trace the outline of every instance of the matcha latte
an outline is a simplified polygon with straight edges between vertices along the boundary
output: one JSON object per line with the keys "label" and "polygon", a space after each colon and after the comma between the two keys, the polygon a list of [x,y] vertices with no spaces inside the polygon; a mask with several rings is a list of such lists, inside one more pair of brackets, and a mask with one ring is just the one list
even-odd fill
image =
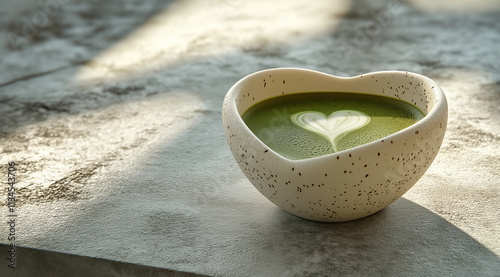
{"label": "matcha latte", "polygon": [[423,112],[410,103],[392,98],[365,94],[334,92],[318,92],[316,93],[303,93],[293,94],[271,98],[256,104],[243,113],[242,118],[252,132],[266,145],[284,157],[294,160],[310,158],[333,153],[351,148],[371,142],[399,131],[415,123],[424,117]]}

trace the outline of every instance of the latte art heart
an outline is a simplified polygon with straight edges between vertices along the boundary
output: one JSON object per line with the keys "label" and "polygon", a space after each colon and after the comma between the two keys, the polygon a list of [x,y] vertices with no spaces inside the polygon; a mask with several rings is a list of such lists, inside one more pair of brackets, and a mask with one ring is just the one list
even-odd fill
{"label": "latte art heart", "polygon": [[315,133],[327,139],[332,145],[335,152],[338,152],[336,141],[344,136],[348,133],[361,128],[368,124],[370,122],[370,118],[367,114],[353,110],[342,110],[331,113],[328,117],[323,113],[315,111],[307,111],[296,113],[290,117],[293,123],[302,128]]}

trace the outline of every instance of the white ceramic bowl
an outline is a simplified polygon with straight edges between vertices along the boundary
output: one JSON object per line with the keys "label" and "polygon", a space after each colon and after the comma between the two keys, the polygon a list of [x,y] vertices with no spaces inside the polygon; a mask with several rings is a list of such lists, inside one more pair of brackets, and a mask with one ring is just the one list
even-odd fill
{"label": "white ceramic bowl", "polygon": [[[429,167],[436,156],[443,140],[447,123],[447,101],[442,91],[434,81],[424,76],[408,72],[393,71],[375,72],[349,78],[343,78],[309,70],[293,68],[278,68],[257,72],[245,77],[232,86],[225,98],[223,105],[223,123],[227,141],[238,164],[251,183],[269,200],[286,211],[303,218],[318,221],[335,222],[353,220],[370,215],[384,208],[399,198],[417,182]],[[336,92],[334,91],[372,94],[401,99],[414,104],[424,112],[425,117],[413,125],[381,139],[354,148],[323,156],[299,160],[290,160],[273,151],[257,138],[242,120],[241,115],[251,106],[266,99],[286,94],[316,92]]]}

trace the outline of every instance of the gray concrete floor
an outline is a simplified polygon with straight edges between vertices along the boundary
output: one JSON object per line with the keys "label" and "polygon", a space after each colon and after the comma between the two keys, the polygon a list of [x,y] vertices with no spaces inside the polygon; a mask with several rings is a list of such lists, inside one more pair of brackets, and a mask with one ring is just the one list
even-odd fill
{"label": "gray concrete floor", "polygon": [[[216,276],[500,276],[500,62],[500,6],[498,1],[345,1],[294,0],[290,1],[240,1],[236,0],[190,1],[89,1],[51,0],[0,2],[0,126],[1,214],[0,241],[3,250],[10,248],[8,219],[16,214],[17,271],[9,269],[6,250],[0,256],[0,272],[28,276],[37,270],[33,263],[57,277],[57,265],[70,263],[83,273],[98,262],[102,275],[174,275],[174,271]],[[239,170],[226,143],[221,122],[221,104],[226,92],[237,80],[254,71],[276,67],[296,67],[312,69],[339,76],[351,76],[378,70],[403,70],[423,74],[438,82],[449,100],[449,127],[439,155],[423,178],[400,199],[376,215],[352,222],[329,224],[306,221],[283,212],[258,193]],[[7,206],[7,163],[16,162],[16,207],[11,213]]]}

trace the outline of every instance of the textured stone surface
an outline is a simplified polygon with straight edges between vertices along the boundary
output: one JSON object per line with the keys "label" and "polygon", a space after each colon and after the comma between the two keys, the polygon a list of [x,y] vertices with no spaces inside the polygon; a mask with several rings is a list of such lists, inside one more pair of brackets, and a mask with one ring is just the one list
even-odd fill
{"label": "textured stone surface", "polygon": [[[500,51],[500,7],[497,1],[455,1],[452,5],[423,1],[251,1],[120,1],[53,1],[0,3],[0,67],[0,168],[3,181],[0,193],[2,223],[7,217],[7,162],[18,162],[16,190],[16,244],[21,246],[148,266],[218,276],[232,276],[405,275],[478,275],[493,276],[500,271],[500,121]],[[423,74],[438,82],[449,100],[449,123],[442,149],[427,173],[404,197],[375,215],[357,221],[339,224],[324,224],[305,221],[285,213],[266,200],[248,182],[235,163],[224,138],[221,120],[222,99],[230,86],[244,76],[257,70],[285,66],[308,68],[340,76],[350,76],[377,70],[405,70]],[[7,223],[1,224],[0,243],[9,244]],[[0,272],[9,272],[4,257]],[[19,251],[18,266],[23,267],[23,257]]]}

